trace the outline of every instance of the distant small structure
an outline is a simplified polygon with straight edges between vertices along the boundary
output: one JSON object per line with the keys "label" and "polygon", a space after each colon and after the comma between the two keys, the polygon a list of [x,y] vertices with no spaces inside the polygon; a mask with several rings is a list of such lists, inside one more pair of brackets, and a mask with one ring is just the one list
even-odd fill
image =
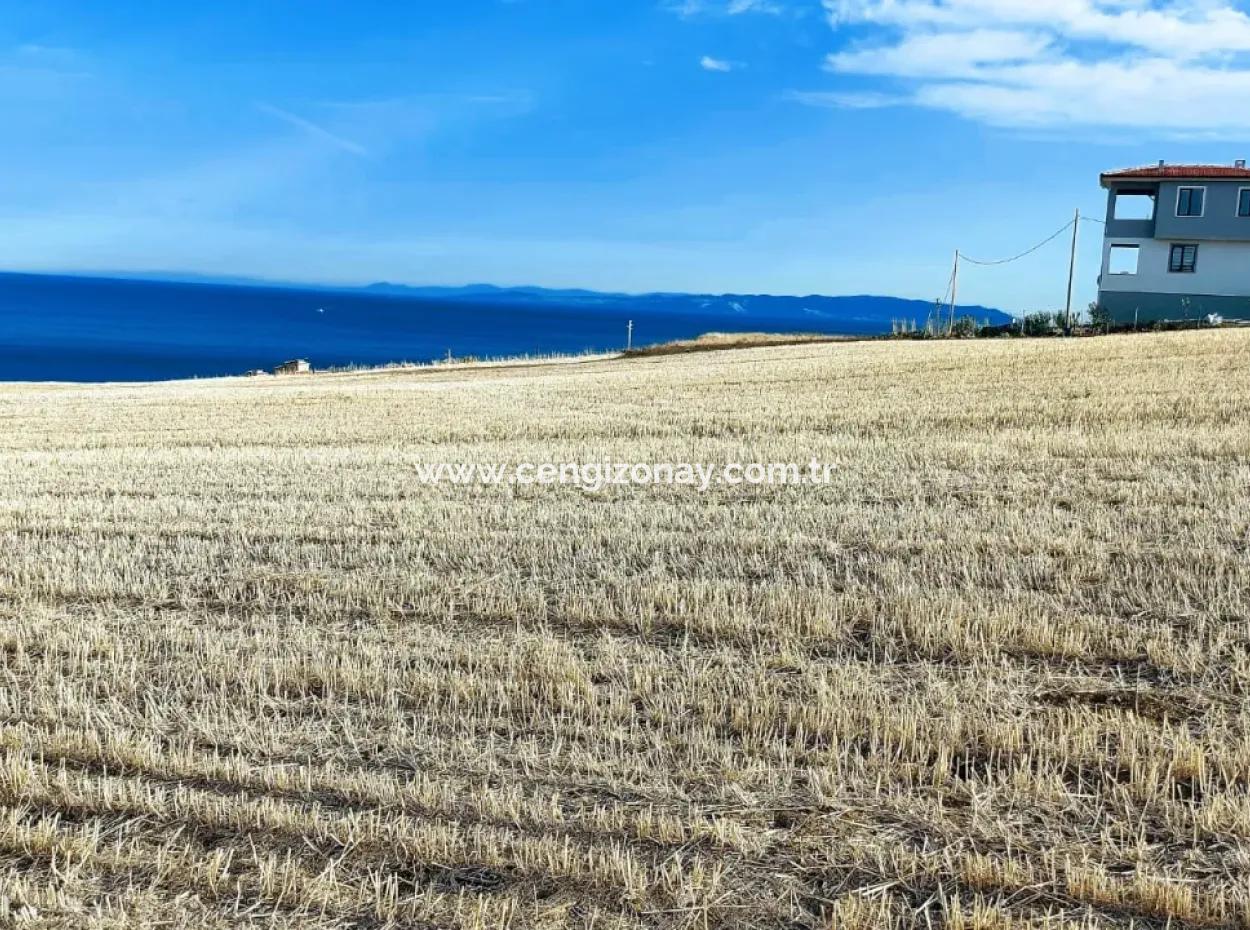
{"label": "distant small structure", "polygon": [[274,374],[278,375],[310,373],[312,369],[309,361],[305,359],[296,359],[286,361],[274,368]]}
{"label": "distant small structure", "polygon": [[270,373],[262,369],[252,369],[245,373],[245,377],[257,377],[268,376]]}

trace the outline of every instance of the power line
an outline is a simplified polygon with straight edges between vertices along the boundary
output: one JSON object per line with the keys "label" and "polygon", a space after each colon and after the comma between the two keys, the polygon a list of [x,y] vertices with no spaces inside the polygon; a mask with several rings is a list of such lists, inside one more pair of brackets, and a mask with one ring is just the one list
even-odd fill
{"label": "power line", "polygon": [[991,261],[976,260],[960,252],[960,258],[974,265],[987,266],[994,266],[1008,264],[1019,260],[1032,254],[1056,239],[1072,227],[1076,220],[1071,220],[1049,237],[1031,248],[1019,254],[1009,258]]}
{"label": "power line", "polygon": [[1065,309],[1063,316],[1065,333],[1071,333],[1073,288],[1075,281],[1080,224],[1084,222],[1091,222],[1106,226],[1106,222],[1090,217],[1084,217],[1078,208],[1072,219],[1045,239],[1025,251],[1007,258],[995,260],[983,260],[970,257],[958,250],[955,251],[954,266],[944,296],[938,304],[939,318],[942,306],[949,297],[950,321],[948,332],[953,333],[955,318],[959,267],[961,260],[976,266],[1002,266],[1018,261],[1038,251],[1071,229],[1072,235],[1072,244],[1067,279],[1067,293]]}

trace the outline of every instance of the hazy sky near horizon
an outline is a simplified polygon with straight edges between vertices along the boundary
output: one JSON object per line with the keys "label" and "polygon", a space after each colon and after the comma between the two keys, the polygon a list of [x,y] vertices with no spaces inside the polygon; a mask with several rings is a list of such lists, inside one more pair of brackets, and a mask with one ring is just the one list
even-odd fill
{"label": "hazy sky near horizon", "polygon": [[[162,4],[134,1],[22,4],[0,0],[0,217],[5,233],[0,269],[71,271],[182,271],[331,283],[520,283],[622,290],[886,294],[931,299],[945,290],[954,247],[983,259],[1015,254],[1062,226],[1077,208],[1101,218],[1100,170],[1159,160],[1228,162],[1250,154],[1250,131],[1240,102],[1250,98],[1250,21],[1244,1],[1210,0],[477,0]],[[1000,268],[967,268],[960,300],[1023,311],[1063,303],[1068,243],[1061,238],[1024,261]],[[1085,223],[1077,291],[1082,305],[1094,296],[1101,231]]]}

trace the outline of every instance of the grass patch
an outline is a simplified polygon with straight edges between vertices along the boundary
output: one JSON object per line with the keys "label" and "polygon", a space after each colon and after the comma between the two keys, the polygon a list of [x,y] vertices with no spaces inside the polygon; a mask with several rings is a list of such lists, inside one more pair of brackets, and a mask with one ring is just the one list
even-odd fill
{"label": "grass patch", "polygon": [[628,357],[649,357],[724,350],[854,341],[860,337],[796,333],[722,333],[712,332],[687,340],[680,340],[632,349],[624,353]]}

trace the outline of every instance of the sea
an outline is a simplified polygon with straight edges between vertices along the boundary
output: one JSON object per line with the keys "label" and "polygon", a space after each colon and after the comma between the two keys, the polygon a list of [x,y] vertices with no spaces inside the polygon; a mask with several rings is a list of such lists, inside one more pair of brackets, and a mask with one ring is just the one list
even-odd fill
{"label": "sea", "polygon": [[881,315],[815,311],[799,302],[760,304],[758,311],[740,301],[628,298],[620,295],[600,301],[583,299],[442,299],[356,289],[254,286],[115,278],[0,273],[0,381],[146,381],[231,375],[271,368],[287,359],[306,358],[317,369],[471,357],[480,359],[621,350],[631,319],[635,346],[689,338],[709,332],[817,332],[835,334],[866,334],[888,331],[890,322]]}

